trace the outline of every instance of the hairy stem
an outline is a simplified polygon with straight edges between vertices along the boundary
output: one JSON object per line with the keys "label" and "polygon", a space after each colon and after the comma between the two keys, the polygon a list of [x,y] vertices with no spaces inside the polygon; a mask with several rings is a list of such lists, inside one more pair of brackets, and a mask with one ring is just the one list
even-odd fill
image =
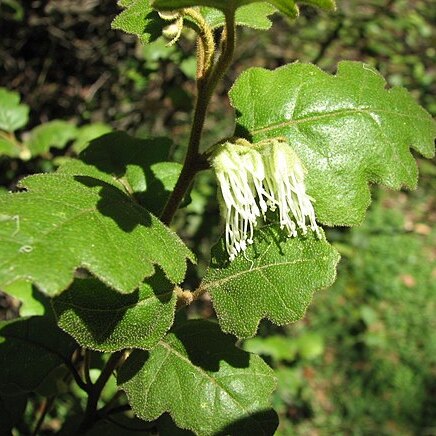
{"label": "hairy stem", "polygon": [[195,23],[194,27],[190,21],[187,23],[196,31],[199,39],[197,49],[197,79],[199,84],[206,78],[213,63],[213,58],[215,51],[215,44],[212,30],[203,17],[196,9],[192,8],[184,9],[184,15],[190,17]]}
{"label": "hairy stem", "polygon": [[199,153],[199,148],[207,111],[210,101],[218,83],[226,72],[230,65],[233,58],[236,38],[235,17],[235,10],[226,13],[226,23],[221,42],[221,54],[217,62],[202,81],[203,85],[198,87],[198,91],[191,131],[187,152],[182,170],[173,192],[167,202],[161,215],[162,222],[169,225],[181,202],[195,176],[200,170],[205,168],[204,158]]}

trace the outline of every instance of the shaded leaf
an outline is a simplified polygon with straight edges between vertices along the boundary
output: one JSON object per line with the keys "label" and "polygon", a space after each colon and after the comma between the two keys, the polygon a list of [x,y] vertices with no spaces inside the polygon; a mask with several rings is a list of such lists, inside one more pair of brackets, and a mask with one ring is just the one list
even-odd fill
{"label": "shaded leaf", "polygon": [[10,430],[17,424],[22,421],[27,402],[27,395],[22,395],[6,396],[2,394],[0,396],[0,428],[3,434],[7,435]]}
{"label": "shaded leaf", "polygon": [[92,279],[76,280],[69,289],[53,300],[53,308],[58,320],[58,325],[77,340],[80,345],[90,349],[107,352],[113,352],[128,348],[150,349],[164,336],[173,323],[176,300],[176,294],[173,290],[174,286],[160,272],[153,277],[148,279],[136,290],[132,294],[124,295],[120,294],[108,288],[99,281]]}
{"label": "shaded leaf", "polygon": [[65,121],[59,120],[54,120],[38,126],[30,132],[30,137],[27,145],[33,157],[48,152],[51,147],[61,149],[65,147],[67,143],[75,138],[77,134],[77,128],[75,125]]}
{"label": "shaded leaf", "polygon": [[0,129],[9,132],[13,132],[25,126],[28,121],[29,107],[24,104],[20,104],[20,95],[16,92],[11,91],[0,87]]}
{"label": "shaded leaf", "polygon": [[154,274],[154,263],[160,265],[170,280],[175,283],[182,282],[186,269],[186,258],[193,260],[193,255],[175,234],[145,209],[140,206],[114,185],[90,176],[76,176],[56,173],[28,177],[20,183],[28,192],[9,194],[0,194],[0,208],[3,215],[12,219],[0,221],[0,284],[4,285],[23,278],[36,284],[40,290],[50,295],[59,294],[72,282],[74,270],[79,267],[84,267],[108,285],[122,292],[132,292],[145,278]]}
{"label": "shaded leaf", "polygon": [[395,87],[386,91],[384,79],[372,68],[362,63],[345,61],[339,64],[337,74],[332,76],[309,64],[292,64],[270,71],[259,68],[253,68],[242,74],[231,91],[232,103],[237,112],[238,121],[237,133],[255,142],[268,138],[285,137],[303,162],[307,170],[306,185],[308,194],[315,199],[314,205],[318,221],[328,225],[354,225],[360,223],[370,202],[369,182],[381,183],[395,189],[403,187],[415,188],[417,180],[417,167],[409,148],[413,148],[428,158],[433,156],[436,127],[429,114],[424,111],[403,88]]}
{"label": "shaded leaf", "polygon": [[223,334],[215,323],[195,319],[179,327],[169,334],[150,352],[134,351],[119,371],[118,380],[119,387],[125,391],[135,414],[144,420],[153,420],[168,411],[179,427],[192,430],[199,435],[224,434],[273,434],[277,425],[276,414],[269,410],[269,397],[275,386],[275,379],[272,371],[258,356],[250,354],[234,346],[235,339],[231,336]]}
{"label": "shaded leaf", "polygon": [[34,391],[54,369],[63,364],[69,365],[71,355],[77,346],[74,340],[59,329],[51,318],[38,316],[29,318],[21,318],[10,321],[0,322],[0,368],[0,392],[9,395],[14,395]]}
{"label": "shaded leaf", "polygon": [[312,233],[294,238],[286,238],[281,230],[272,226],[266,226],[255,233],[254,244],[250,245],[243,255],[238,255],[234,261],[229,262],[223,239],[213,248],[211,264],[200,287],[209,292],[221,326],[224,330],[242,338],[253,336],[256,332],[261,319],[266,317],[276,324],[281,325],[299,320],[303,316],[315,290],[330,286],[335,279],[339,254],[326,240],[320,239]]}
{"label": "shaded leaf", "polygon": [[[181,170],[181,164],[174,162],[168,162],[169,151],[172,143],[168,138],[139,139],[130,136],[123,132],[114,132],[93,140],[85,150],[78,157],[84,162],[111,176],[122,184],[127,192],[134,195],[135,199],[155,215],[160,213],[175,185]],[[82,171],[74,174],[91,175],[99,177],[95,171],[92,175],[87,169],[82,167]],[[71,168],[61,168],[61,172],[73,173]],[[77,164],[72,163],[74,170],[78,170]]]}

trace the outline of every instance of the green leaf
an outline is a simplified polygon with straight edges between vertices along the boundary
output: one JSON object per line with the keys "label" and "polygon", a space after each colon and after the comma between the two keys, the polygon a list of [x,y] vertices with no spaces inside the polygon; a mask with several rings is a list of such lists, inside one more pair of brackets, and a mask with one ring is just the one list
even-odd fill
{"label": "green leaf", "polygon": [[5,286],[2,290],[13,297],[21,301],[21,305],[19,310],[20,316],[25,317],[39,315],[45,315],[47,307],[50,307],[49,300],[34,288],[31,283],[24,281],[18,281]]}
{"label": "green leaf", "polygon": [[[169,10],[197,6],[201,6],[214,8],[224,12],[229,11],[233,11],[241,7],[262,1],[262,0],[178,0],[151,0],[151,4],[155,9]],[[299,13],[299,9],[296,0],[264,0],[265,1],[273,6],[285,15],[294,19]],[[334,10],[336,5],[334,0],[305,0],[300,2],[303,3],[326,10]]]}
{"label": "green leaf", "polygon": [[[168,138],[140,139],[132,137],[123,132],[114,132],[103,136],[91,142],[87,148],[80,154],[79,158],[88,165],[92,165],[100,171],[110,175],[121,183],[136,200],[150,211],[158,215],[160,213],[175,185],[181,170],[181,164],[174,162],[167,162],[170,148],[172,143]],[[81,172],[75,174],[91,175],[95,177],[97,173]],[[65,167],[60,171],[72,173],[70,167]],[[77,172],[77,164],[72,163],[75,168]]]}
{"label": "green leaf", "polygon": [[65,147],[67,143],[75,138],[77,134],[77,128],[75,125],[65,121],[59,120],[54,120],[38,126],[31,131],[28,143],[29,150],[30,150],[33,157],[48,152],[51,147],[61,149]]}
{"label": "green leaf", "polygon": [[176,300],[176,294],[173,290],[174,286],[166,279],[162,273],[158,272],[155,276],[146,280],[136,291],[127,295],[120,294],[108,288],[99,281],[92,279],[76,280],[69,289],[53,300],[53,308],[58,320],[58,325],[77,340],[80,345],[90,349],[106,352],[113,352],[128,348],[150,349],[156,345],[169,329],[173,323]]}
{"label": "green leaf", "polygon": [[72,145],[72,149],[77,153],[81,153],[91,141],[108,133],[112,130],[110,126],[106,124],[102,123],[95,123],[80,127],[76,134],[76,139]]}
{"label": "green leaf", "polygon": [[298,346],[294,338],[291,338],[287,336],[283,336],[275,335],[276,336],[262,337],[258,336],[247,340],[244,343],[244,349],[252,353],[270,356],[275,362],[284,361],[294,361],[298,351]]}
{"label": "green leaf", "polygon": [[[279,0],[266,0],[273,5],[281,12],[291,18],[293,18],[299,15],[299,9],[296,3],[302,3],[328,11],[334,11],[336,8],[336,4],[335,0]],[[249,2],[253,0],[244,0],[242,1]]]}
{"label": "green leaf", "polygon": [[337,264],[339,260],[339,253],[324,239],[320,239],[312,233],[294,238],[287,238],[280,229],[274,226],[266,226],[256,232],[254,243],[247,248],[243,255],[238,255],[234,261],[229,262],[223,239],[213,248],[211,264],[204,278],[201,289],[209,291],[221,326],[224,331],[232,333],[241,338],[251,337],[256,333],[260,320],[266,317],[276,324],[281,325],[299,320],[303,316],[315,290],[330,286],[335,280]]}
{"label": "green leaf", "polygon": [[10,321],[0,322],[0,368],[0,392],[9,395],[14,395],[34,391],[54,369],[63,364],[70,365],[70,358],[77,345],[72,338],[59,329],[50,317],[21,318]]}
{"label": "green leaf", "polygon": [[15,157],[19,156],[20,152],[20,148],[18,146],[13,140],[5,136],[4,137],[0,131],[0,156],[5,155],[11,157]]}
{"label": "green leaf", "polygon": [[277,363],[281,361],[294,361],[298,353],[302,359],[308,360],[315,359],[322,355],[324,351],[324,345],[322,336],[318,333],[310,332],[296,337],[292,337],[281,335],[277,335],[265,337],[256,337],[248,339],[244,343],[244,349],[250,352],[269,356]]}
{"label": "green leaf", "polygon": [[275,386],[275,379],[272,371],[259,356],[252,355],[234,346],[235,339],[231,336],[223,334],[215,323],[199,320],[192,320],[182,325],[169,334],[150,352],[134,351],[120,370],[118,376],[119,387],[125,391],[135,414],[144,420],[153,420],[165,412],[169,412],[177,425],[182,428],[193,430],[197,435],[234,434],[242,435],[255,434],[273,434],[277,424],[275,414],[269,410],[269,397]]}
{"label": "green leaf", "polygon": [[50,295],[59,294],[72,282],[74,270],[79,267],[84,267],[110,287],[125,293],[133,291],[145,278],[154,274],[153,264],[160,265],[169,279],[176,284],[182,281],[186,270],[186,258],[194,259],[192,254],[175,234],[145,209],[140,206],[114,185],[93,177],[55,173],[28,177],[20,185],[29,192],[9,194],[0,194],[0,209],[4,217],[11,217],[0,222],[0,285],[11,283],[19,279],[31,280],[41,290]]}
{"label": "green leaf", "polygon": [[0,129],[9,132],[13,132],[25,126],[28,121],[29,107],[24,104],[20,104],[20,96],[17,92],[9,91],[4,88],[0,88]]}
{"label": "green leaf", "polygon": [[[267,30],[271,27],[272,23],[269,16],[275,13],[277,9],[266,3],[259,3],[257,4],[252,4],[243,6],[236,11],[236,24],[239,26],[244,26],[262,30]],[[225,22],[224,14],[219,10],[212,8],[202,8],[201,12],[209,26],[214,29],[224,26]]]}
{"label": "green leaf", "polygon": [[323,72],[314,65],[294,63],[271,71],[259,68],[253,68],[242,74],[231,91],[231,99],[238,116],[237,133],[255,142],[268,138],[285,137],[303,162],[307,170],[306,185],[308,194],[315,199],[314,205],[318,221],[328,225],[354,225],[360,223],[370,202],[369,182],[381,183],[395,189],[403,187],[415,188],[417,180],[417,167],[409,148],[413,148],[428,158],[433,156],[436,125],[429,115],[413,99],[403,88],[395,87],[389,90],[385,89],[386,82],[374,69],[362,63],[345,61],[339,64],[337,74],[333,76]]}
{"label": "green leaf", "polygon": [[125,0],[118,3],[121,7],[127,8],[117,16],[116,16],[112,23],[112,28],[124,31],[124,32],[138,36],[141,42],[145,44],[158,38],[162,33],[162,28],[166,25],[165,23],[152,8],[149,0]]}

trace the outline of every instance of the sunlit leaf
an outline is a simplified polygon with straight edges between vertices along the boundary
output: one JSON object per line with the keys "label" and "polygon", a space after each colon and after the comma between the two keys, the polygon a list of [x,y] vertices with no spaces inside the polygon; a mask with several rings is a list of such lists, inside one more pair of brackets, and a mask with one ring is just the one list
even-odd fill
{"label": "sunlit leaf", "polygon": [[234,337],[223,334],[215,323],[199,320],[187,322],[169,334],[150,352],[134,351],[119,371],[118,380],[119,387],[125,391],[135,414],[144,420],[153,420],[168,411],[179,427],[193,430],[197,435],[228,434],[246,435],[253,434],[273,434],[277,425],[276,416],[269,408],[269,397],[275,386],[275,379],[272,371],[258,356],[250,354],[234,346]]}
{"label": "sunlit leaf", "polygon": [[311,233],[288,239],[278,227],[268,226],[256,232],[254,244],[250,245],[244,253],[237,256],[235,260],[229,262],[223,239],[216,245],[212,253],[212,262],[200,287],[210,293],[222,329],[239,337],[249,337],[255,335],[261,318],[268,318],[274,323],[281,325],[299,320],[303,316],[315,290],[330,286],[334,281],[336,274],[336,267],[339,257],[337,251],[326,241]]}
{"label": "sunlit leaf", "polygon": [[271,71],[259,68],[252,68],[241,75],[231,91],[231,101],[237,112],[237,135],[247,137],[254,143],[267,138],[285,137],[307,169],[306,186],[308,194],[315,199],[314,205],[318,221],[328,225],[354,225],[360,223],[370,202],[369,182],[381,183],[395,189],[403,187],[414,188],[417,182],[417,166],[409,148],[413,148],[428,158],[434,155],[434,138],[436,134],[436,125],[428,113],[418,105],[405,89],[398,87],[387,90],[385,80],[372,68],[362,63],[346,61],[339,63],[337,75],[328,75],[312,64],[295,63]]}
{"label": "sunlit leaf", "polygon": [[0,285],[14,282],[19,279],[25,279],[36,284],[45,294],[54,295],[66,289],[73,279],[74,269],[84,267],[108,285],[122,292],[132,292],[145,278],[154,274],[154,264],[160,265],[167,276],[174,283],[182,282],[185,274],[187,258],[193,259],[193,255],[175,234],[145,209],[140,206],[115,185],[94,177],[54,173],[29,177],[20,184],[27,192],[0,195],[0,208],[3,218],[0,222]]}

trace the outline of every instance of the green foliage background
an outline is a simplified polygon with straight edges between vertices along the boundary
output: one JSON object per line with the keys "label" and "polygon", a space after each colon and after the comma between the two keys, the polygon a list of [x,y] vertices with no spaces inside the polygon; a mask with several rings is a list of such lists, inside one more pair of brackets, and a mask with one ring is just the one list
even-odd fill
{"label": "green foliage background", "polygon": [[[281,419],[278,435],[302,434],[435,434],[436,369],[435,312],[436,308],[435,267],[435,230],[430,227],[436,220],[434,164],[420,161],[420,188],[413,194],[374,190],[375,200],[361,228],[332,230],[328,234],[343,257],[335,286],[317,295],[304,321],[282,329],[262,322],[260,336],[244,343],[245,349],[259,353],[275,368],[280,384],[274,400]],[[31,107],[28,129],[58,117],[82,127],[88,123],[103,123],[141,137],[161,135],[168,129],[175,131],[177,144],[185,144],[187,139],[195,68],[192,56],[194,37],[181,41],[181,50],[167,48],[161,39],[147,46],[138,45],[134,38],[108,29],[112,19],[119,11],[114,1],[85,2],[71,8],[71,2],[59,0],[55,2],[5,2],[0,5],[1,44],[0,85],[19,91],[25,103]],[[225,81],[219,97],[214,100],[206,134],[211,143],[225,132],[232,133],[233,126],[226,124],[226,113],[230,108],[224,94],[242,70],[252,65],[271,68],[296,60],[312,62],[333,73],[340,58],[363,61],[376,67],[392,85],[405,85],[431,114],[436,114],[434,61],[436,54],[433,36],[436,11],[430,0],[338,0],[339,10],[333,17],[302,7],[300,20],[293,22],[274,16],[272,31],[263,33],[249,29],[240,30],[240,44],[236,54],[237,68]],[[218,235],[218,212],[214,196],[214,183],[210,175],[201,175],[191,194],[191,203],[180,213],[176,222],[179,235],[192,241],[192,247],[200,256],[200,267],[204,269],[210,248]],[[27,160],[0,158],[0,185],[10,190],[24,174],[53,170],[59,162],[80,150],[78,144],[62,140],[60,144],[45,147],[43,155]],[[80,392],[66,393],[65,387],[52,387],[49,379],[29,401],[26,410],[27,422],[20,423],[19,430],[25,433],[43,396],[60,391],[60,405],[51,412],[44,431],[48,434],[55,433],[57,420],[77,409],[84,399]],[[1,319],[13,318],[18,310],[17,302],[1,294]],[[194,307],[192,315],[213,316],[207,300]],[[176,145],[171,148],[176,160],[183,155],[183,147]],[[116,386],[108,385],[104,394],[109,399]],[[191,271],[190,281],[194,287],[199,277]],[[172,428],[165,416],[159,428]],[[130,420],[127,425],[144,429],[144,425]],[[102,366],[101,358],[95,356],[94,369]],[[1,409],[0,419],[14,419]],[[107,428],[97,427],[94,432],[108,432]]]}

